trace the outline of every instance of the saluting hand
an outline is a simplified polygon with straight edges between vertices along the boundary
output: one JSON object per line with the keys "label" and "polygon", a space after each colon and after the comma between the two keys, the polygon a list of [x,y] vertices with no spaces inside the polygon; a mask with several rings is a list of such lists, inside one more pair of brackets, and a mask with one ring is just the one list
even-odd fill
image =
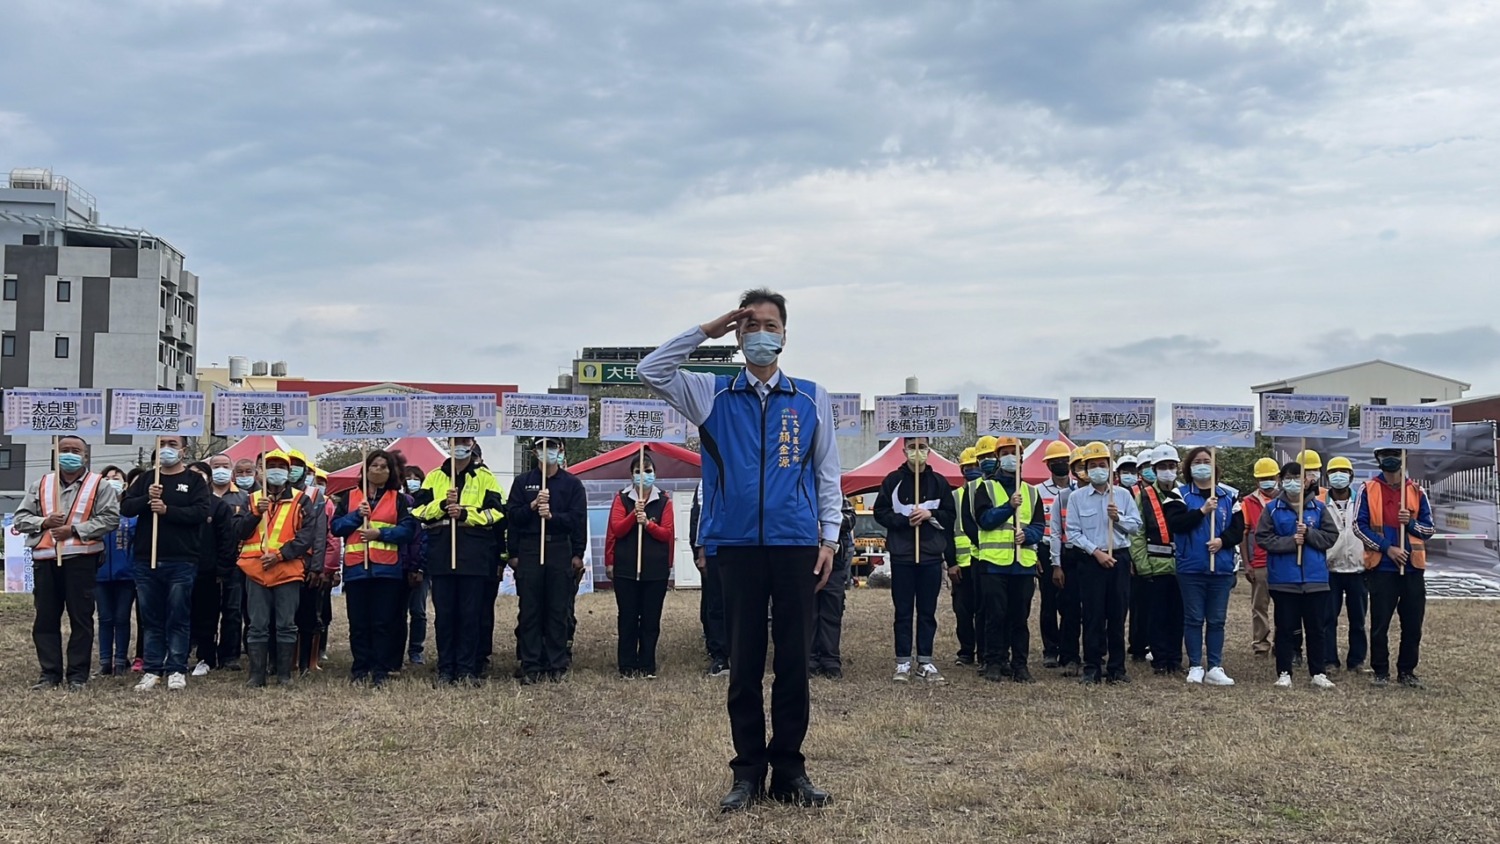
{"label": "saluting hand", "polygon": [[742,308],[731,311],[716,319],[701,325],[700,328],[709,339],[718,339],[723,337],[738,328],[738,323],[752,314],[751,308]]}

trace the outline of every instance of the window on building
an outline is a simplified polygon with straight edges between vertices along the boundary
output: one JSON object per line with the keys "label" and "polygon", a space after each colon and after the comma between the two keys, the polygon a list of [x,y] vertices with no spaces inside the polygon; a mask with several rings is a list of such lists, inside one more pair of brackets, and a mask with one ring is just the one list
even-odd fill
{"label": "window on building", "polygon": [[194,372],[194,363],[192,355],[186,355],[184,361],[184,371],[190,374]]}
{"label": "window on building", "polygon": [[168,294],[166,290],[162,290],[160,294],[160,306],[163,310],[167,307],[168,303]]}
{"label": "window on building", "polygon": [[7,357],[14,357],[16,353],[16,336],[13,334],[4,334],[0,339],[0,356]]}
{"label": "window on building", "polygon": [[42,242],[40,234],[23,234],[22,239],[22,246],[40,246]]}
{"label": "window on building", "polygon": [[190,324],[195,324],[195,306],[189,303],[187,310],[187,322]]}
{"label": "window on building", "polygon": [[60,279],[57,281],[56,296],[58,302],[71,302],[71,281],[66,279]]}
{"label": "window on building", "polygon": [[0,470],[9,470],[12,466],[12,453],[10,449],[0,449]]}
{"label": "window on building", "polygon": [[6,301],[16,301],[18,296],[18,280],[15,278],[5,278],[3,282],[3,299]]}
{"label": "window on building", "polygon": [[1374,406],[1383,406],[1387,405],[1387,398],[1383,397],[1371,397],[1370,404]]}
{"label": "window on building", "polygon": [[70,338],[63,336],[55,337],[55,358],[68,358],[70,353]]}

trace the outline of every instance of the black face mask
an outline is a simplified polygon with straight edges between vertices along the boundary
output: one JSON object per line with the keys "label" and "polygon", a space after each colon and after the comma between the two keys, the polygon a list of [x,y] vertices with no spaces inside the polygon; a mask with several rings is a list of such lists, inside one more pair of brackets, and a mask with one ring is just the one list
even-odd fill
{"label": "black face mask", "polygon": [[1401,458],[1397,456],[1382,457],[1379,463],[1380,467],[1384,472],[1393,473],[1400,471],[1402,464]]}
{"label": "black face mask", "polygon": [[1064,460],[1054,460],[1046,464],[1053,477],[1061,477],[1068,475],[1068,461]]}

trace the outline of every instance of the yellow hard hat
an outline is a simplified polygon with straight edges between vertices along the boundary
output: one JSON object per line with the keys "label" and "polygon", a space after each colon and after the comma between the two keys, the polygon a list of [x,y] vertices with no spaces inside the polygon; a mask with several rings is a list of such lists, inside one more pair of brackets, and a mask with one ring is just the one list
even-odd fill
{"label": "yellow hard hat", "polygon": [[1254,465],[1253,470],[1254,477],[1258,479],[1270,478],[1274,478],[1280,475],[1280,468],[1274,459],[1269,457],[1262,457],[1257,460]]}
{"label": "yellow hard hat", "polygon": [[1327,469],[1330,471],[1343,469],[1352,473],[1353,469],[1351,461],[1347,458],[1342,456],[1336,456],[1331,458],[1327,465]]}
{"label": "yellow hard hat", "polygon": [[1305,470],[1314,470],[1322,468],[1322,460],[1318,453],[1310,449],[1305,450],[1298,454],[1295,461]]}
{"label": "yellow hard hat", "polygon": [[293,449],[286,453],[290,463],[291,462],[299,462],[306,466],[311,465],[308,460],[305,454],[298,450]]}
{"label": "yellow hard hat", "polygon": [[1067,444],[1061,441],[1052,441],[1046,448],[1044,456],[1044,460],[1049,461],[1060,458],[1065,459],[1070,458],[1071,452]]}
{"label": "yellow hard hat", "polygon": [[1085,462],[1097,459],[1102,459],[1110,461],[1113,466],[1113,457],[1108,446],[1101,442],[1091,442],[1079,449],[1078,458]]}
{"label": "yellow hard hat", "polygon": [[329,476],[327,472],[323,470],[319,469],[314,469],[314,473],[316,478],[322,480],[327,480]]}
{"label": "yellow hard hat", "polygon": [[975,449],[971,447],[965,449],[961,452],[959,462],[961,466],[971,466],[977,464],[977,459]]}
{"label": "yellow hard hat", "polygon": [[262,460],[263,464],[267,464],[272,460],[277,460],[290,465],[291,459],[287,453],[278,449],[264,453]]}
{"label": "yellow hard hat", "polygon": [[1082,458],[1083,448],[1081,447],[1075,447],[1070,454],[1070,465],[1083,462],[1083,456]]}
{"label": "yellow hard hat", "polygon": [[995,453],[998,447],[998,441],[995,437],[986,435],[979,438],[974,447],[975,457],[982,457],[982,456]]}

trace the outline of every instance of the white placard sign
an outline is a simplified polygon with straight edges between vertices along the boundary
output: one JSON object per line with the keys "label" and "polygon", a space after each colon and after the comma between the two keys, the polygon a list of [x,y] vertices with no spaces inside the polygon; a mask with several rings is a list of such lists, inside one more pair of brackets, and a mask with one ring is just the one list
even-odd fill
{"label": "white placard sign", "polygon": [[319,395],[315,401],[317,435],[320,440],[358,440],[382,438],[399,438],[410,433],[410,414],[409,395]]}
{"label": "white placard sign", "polygon": [[1170,437],[1173,443],[1180,446],[1241,447],[1255,447],[1255,410],[1253,406],[1182,404],[1173,403],[1172,408],[1172,430]]}
{"label": "white placard sign", "polygon": [[1349,437],[1349,398],[1345,396],[1331,396],[1284,393],[1266,393],[1261,395],[1261,431],[1266,437],[1285,438],[1320,438],[1343,439]]}
{"label": "white placard sign", "polygon": [[841,436],[862,436],[862,422],[861,393],[830,393],[829,395],[836,435]]}
{"label": "white placard sign", "polygon": [[1036,439],[1057,439],[1059,432],[1059,402],[1054,399],[988,395],[978,395],[976,409],[976,429],[979,435],[1006,436]]}
{"label": "white placard sign", "polygon": [[877,396],[875,400],[875,414],[878,439],[883,441],[908,436],[948,437],[960,434],[959,399],[957,394],[940,395],[934,394],[903,394],[888,396]]}
{"label": "white placard sign", "polygon": [[56,435],[60,434],[99,435],[104,432],[105,400],[103,390],[56,390],[12,388],[4,390],[4,432],[8,435]]}
{"label": "white placard sign", "polygon": [[310,399],[306,392],[219,392],[214,399],[214,432],[221,436],[308,436],[310,431],[309,409]]}
{"label": "white placard sign", "polygon": [[1146,441],[1155,439],[1155,398],[1071,398],[1069,438],[1079,442],[1086,440],[1115,441]]}
{"label": "white placard sign", "polygon": [[504,395],[501,406],[501,436],[585,438],[589,435],[589,397],[584,395],[564,394],[535,394],[509,393]]}
{"label": "white placard sign", "polygon": [[113,390],[110,412],[110,433],[115,435],[182,436],[202,436],[205,429],[206,401],[202,392],[139,391]]}
{"label": "white placard sign", "polygon": [[605,397],[600,399],[600,440],[610,442],[665,442],[683,444],[687,441],[690,426],[684,417],[663,400],[653,399],[634,399]]}
{"label": "white placard sign", "polygon": [[465,437],[492,437],[496,435],[498,404],[495,394],[414,394],[409,396],[410,410],[410,431],[416,435],[440,438]]}
{"label": "white placard sign", "polygon": [[1452,408],[1447,406],[1421,405],[1414,406],[1364,405],[1361,409],[1359,441],[1362,447],[1373,449],[1436,450],[1450,450],[1453,446],[1453,429]]}

